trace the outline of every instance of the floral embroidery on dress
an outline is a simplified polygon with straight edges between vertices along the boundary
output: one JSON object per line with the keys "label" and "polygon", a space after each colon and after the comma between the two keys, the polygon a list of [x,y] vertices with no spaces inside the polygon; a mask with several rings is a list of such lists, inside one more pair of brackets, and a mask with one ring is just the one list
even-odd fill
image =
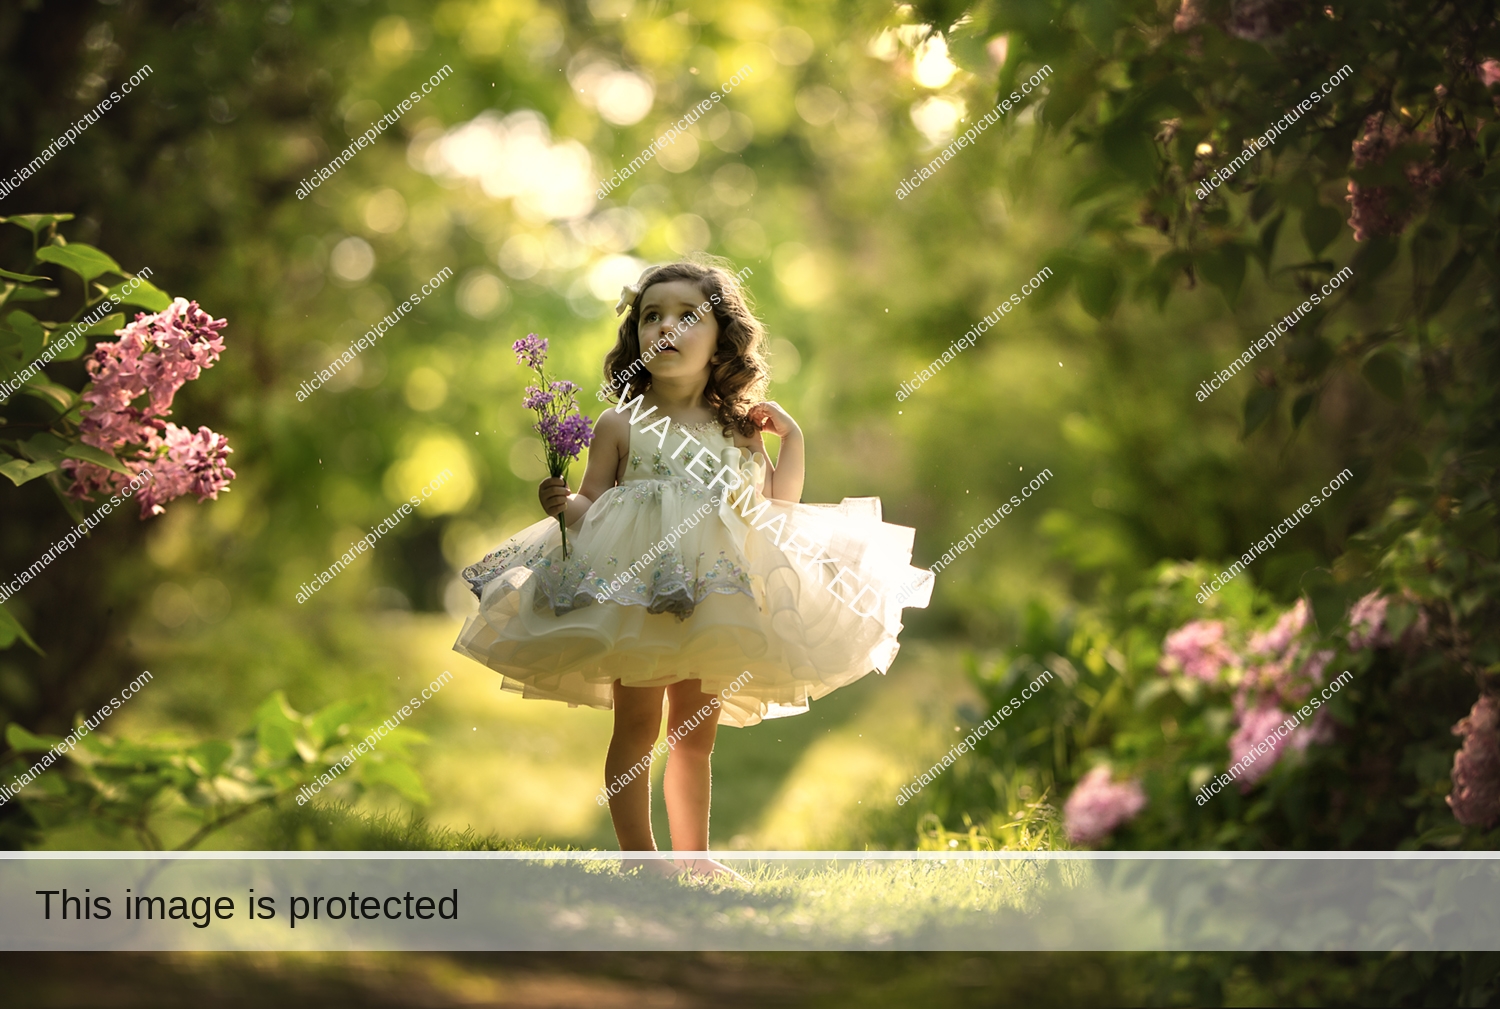
{"label": "floral embroidery on dress", "polygon": [[[517,590],[529,580],[533,587],[532,605],[539,614],[549,611],[558,616],[601,602],[643,607],[651,614],[669,613],[684,620],[712,594],[741,594],[756,598],[751,580],[744,567],[722,550],[714,556],[694,549],[691,559],[682,552],[687,542],[663,549],[640,572],[626,574],[636,558],[619,558],[620,549],[606,546],[598,554],[584,547],[576,555],[563,559],[558,543],[552,538],[553,524],[546,539],[523,546],[510,542],[462,572],[477,597],[482,595],[485,586],[504,575]],[[692,455],[679,448],[677,464],[663,447],[647,445],[630,447],[626,476],[595,508],[616,509],[629,506],[655,506],[657,514],[668,499],[690,510],[706,501],[721,504],[728,495],[728,486],[706,487],[702,478],[682,473]],[[732,444],[715,444],[727,439],[716,419],[673,427],[709,432],[700,440],[754,488],[763,472],[761,459]],[[663,519],[663,534],[671,525]],[[702,521],[718,521],[706,514]]]}

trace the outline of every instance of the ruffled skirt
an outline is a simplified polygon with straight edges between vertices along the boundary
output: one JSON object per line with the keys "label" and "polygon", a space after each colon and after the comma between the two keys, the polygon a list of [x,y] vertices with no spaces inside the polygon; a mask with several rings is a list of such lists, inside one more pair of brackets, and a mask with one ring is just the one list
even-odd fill
{"label": "ruffled skirt", "polygon": [[902,606],[923,607],[930,597],[932,574],[909,566],[914,529],[883,523],[879,498],[850,498],[836,505],[790,504],[754,496],[730,502],[720,486],[710,489],[690,479],[633,480],[603,493],[568,536],[568,556],[564,559],[558,522],[548,518],[523,530],[464,574],[480,601],[479,612],[466,621],[454,649],[502,674],[504,687],[526,696],[611,709],[613,681],[640,688],[698,678],[705,692],[721,695],[721,724],[742,726],[807,710],[809,702],[873,671],[886,672],[897,653]]}

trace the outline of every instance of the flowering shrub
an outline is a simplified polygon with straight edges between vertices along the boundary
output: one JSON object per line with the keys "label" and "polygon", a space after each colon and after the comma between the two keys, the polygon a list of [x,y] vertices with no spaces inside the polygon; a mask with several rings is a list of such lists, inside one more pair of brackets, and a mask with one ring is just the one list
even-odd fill
{"label": "flowering shrub", "polygon": [[126,446],[140,446],[132,456],[122,460],[129,475],[86,460],[66,460],[61,467],[74,480],[69,494],[78,498],[119,490],[133,475],[149,468],[154,478],[141,495],[141,517],[163,514],[165,503],[190,491],[201,500],[212,499],[236,476],[225,460],[231,451],[225,438],[202,426],[195,432],[165,421],[177,390],[215,363],[224,347],[219,333],[227,322],[213,319],[195,303],[177,297],[167,309],[153,315],[138,314],[136,320],[118,332],[120,340],[97,344],[86,366],[93,386],[81,396],[85,404],[79,431],[82,442],[118,457]]}
{"label": "flowering shrub", "polygon": [[[72,214],[29,214],[0,219],[30,232],[33,252],[24,271],[0,270],[0,472],[18,486],[44,478],[75,524],[85,521],[81,501],[96,494],[117,492],[139,474],[150,471],[151,479],[140,492],[141,518],[162,514],[167,502],[190,492],[202,500],[216,497],[236,475],[227,465],[227,439],[202,426],[195,431],[167,422],[176,392],[217,360],[224,347],[219,331],[226,325],[187,300],[171,298],[142,275],[130,274],[101,249],[65,240],[57,228]],[[88,349],[89,337],[118,336],[118,340],[97,343],[85,364],[92,384],[81,392],[50,380],[45,366],[77,359]],[[85,295],[71,315],[53,322],[37,316],[66,314],[56,303],[63,286],[45,271],[74,273]],[[20,639],[35,647],[16,618],[0,606],[0,650]],[[145,309],[127,324],[124,307]]]}
{"label": "flowering shrub", "polygon": [[1453,733],[1463,738],[1463,746],[1454,757],[1452,776],[1453,790],[1446,800],[1458,821],[1462,824],[1489,827],[1500,817],[1500,706],[1493,697],[1486,696],[1477,701],[1468,715],[1454,726]]}
{"label": "flowering shrub", "polygon": [[[1211,564],[1163,563],[1122,607],[1054,612],[1032,603],[1021,639],[1008,656],[973,657],[968,673],[988,702],[1045,668],[1057,673],[1062,688],[1034,701],[923,794],[922,805],[949,823],[965,817],[997,841],[1006,823],[1036,795],[1059,794],[1069,843],[1132,849],[1269,849],[1491,845],[1479,831],[1500,823],[1500,706],[1486,700],[1454,729],[1464,740],[1459,753],[1450,727],[1474,702],[1474,682],[1454,659],[1445,626],[1446,602],[1408,590],[1314,594],[1280,606],[1251,584],[1234,586],[1206,615],[1191,593]],[[1199,805],[1194,795],[1271,736],[1270,749],[1245,765],[1238,783]],[[1273,732],[1311,699],[1320,702],[1315,713],[1282,737]]]}
{"label": "flowering shrub", "polygon": [[1064,820],[1068,841],[1077,844],[1089,844],[1099,841],[1123,823],[1133,818],[1145,807],[1147,800],[1139,782],[1134,780],[1118,783],[1112,782],[1110,767],[1101,765],[1086,773],[1064,805]]}

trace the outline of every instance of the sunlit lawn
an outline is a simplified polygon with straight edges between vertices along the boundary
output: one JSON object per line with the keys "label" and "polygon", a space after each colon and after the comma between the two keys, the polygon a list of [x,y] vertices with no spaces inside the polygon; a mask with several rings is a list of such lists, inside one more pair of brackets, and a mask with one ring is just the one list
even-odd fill
{"label": "sunlit lawn", "polygon": [[[107,732],[172,734],[188,738],[240,732],[265,694],[279,687],[304,712],[343,697],[367,697],[381,718],[447,669],[456,675],[406,723],[429,737],[415,759],[432,802],[415,811],[435,827],[486,834],[537,844],[611,848],[614,842],[606,810],[595,802],[613,715],[607,712],[523,699],[500,689],[498,675],[449,650],[460,623],[446,615],[298,613],[247,610],[194,635],[143,634],[136,639],[140,661],[157,679]],[[721,729],[714,759],[713,847],[776,850],[914,846],[916,821],[893,804],[898,787],[942,749],[956,703],[973,697],[961,678],[955,649],[907,644],[888,676],[874,674],[815,703],[809,713],[744,729]],[[260,847],[256,817],[243,827],[209,839],[205,847]],[[404,816],[413,811],[392,794],[376,794],[360,799],[358,810]],[[664,846],[669,835],[659,789],[662,765],[653,768],[656,835]],[[68,845],[88,846],[82,833]]]}

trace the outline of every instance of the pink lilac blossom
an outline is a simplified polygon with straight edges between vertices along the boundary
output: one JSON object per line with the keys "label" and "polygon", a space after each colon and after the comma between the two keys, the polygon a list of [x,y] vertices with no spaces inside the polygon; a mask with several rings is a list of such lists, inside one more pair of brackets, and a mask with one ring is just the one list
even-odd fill
{"label": "pink lilac blossom", "polygon": [[[1443,172],[1428,159],[1407,162],[1403,170],[1412,199],[1399,199],[1395,188],[1387,186],[1363,186],[1350,179],[1346,199],[1351,205],[1351,213],[1348,221],[1357,242],[1383,235],[1399,234],[1410,219],[1416,199],[1444,181]],[[1353,168],[1362,168],[1382,164],[1393,151],[1406,144],[1433,142],[1434,136],[1432,129],[1414,131],[1380,114],[1374,114],[1367,118],[1362,136],[1353,142]]]}
{"label": "pink lilac blossom", "polygon": [[1307,625],[1308,611],[1306,601],[1299,598],[1294,606],[1280,617],[1270,632],[1258,632],[1252,635],[1248,643],[1248,650],[1253,653],[1263,655],[1284,655],[1291,644],[1302,632]]}
{"label": "pink lilac blossom", "polygon": [[1239,763],[1255,748],[1271,736],[1269,753],[1257,756],[1254,762],[1248,764],[1239,780],[1242,791],[1246,791],[1258,780],[1272,769],[1288,739],[1273,734],[1275,729],[1285,721],[1288,716],[1283,710],[1273,706],[1261,706],[1242,714],[1240,727],[1229,741],[1230,761],[1231,766]]}
{"label": "pink lilac blossom", "polygon": [[1351,649],[1358,650],[1390,644],[1384,626],[1388,601],[1377,590],[1359,599],[1350,610],[1349,617],[1350,630],[1348,640]]}
{"label": "pink lilac blossom", "polygon": [[[1348,615],[1349,626],[1348,642],[1352,650],[1387,647],[1393,644],[1386,622],[1389,597],[1381,595],[1378,590],[1359,599],[1351,608]],[[1419,605],[1419,599],[1409,591],[1403,591],[1403,598],[1408,602],[1419,607],[1415,618],[1402,634],[1399,643],[1401,647],[1410,649],[1418,646],[1427,636],[1430,624],[1427,614]]]}
{"label": "pink lilac blossom", "polygon": [[165,511],[164,504],[187,493],[194,493],[200,500],[215,499],[236,475],[226,462],[231,451],[226,438],[201,425],[196,433],[168,422],[162,435],[154,434],[139,454],[156,477],[140,493],[142,514],[160,515]]}
{"label": "pink lilac blossom", "polygon": [[1238,666],[1238,658],[1225,642],[1225,625],[1220,621],[1194,621],[1167,635],[1163,645],[1163,655],[1159,667],[1163,673],[1178,672],[1208,682],[1216,682],[1222,668]]}
{"label": "pink lilac blossom", "polygon": [[[236,475],[224,461],[230,450],[226,439],[201,426],[196,434],[161,419],[170,414],[176,391],[215,363],[225,347],[220,333],[227,320],[215,320],[195,303],[177,297],[167,309],[155,314],[138,313],[135,320],[116,333],[119,340],[97,344],[86,365],[92,384],[81,397],[84,402],[80,426],[80,441],[116,456],[131,473],[121,474],[89,462],[67,460],[61,467],[74,481],[69,493],[77,498],[122,490],[133,476],[149,468],[155,478],[141,496],[142,517],[163,513],[163,504],[189,491],[203,499],[214,498]],[[141,446],[132,456],[120,452],[131,444]]]}
{"label": "pink lilac blossom", "polygon": [[1147,800],[1139,781],[1133,779],[1120,783],[1112,782],[1109,766],[1097,766],[1084,775],[1064,805],[1065,828],[1069,841],[1076,844],[1092,844],[1104,838],[1116,828],[1134,817],[1145,807]]}
{"label": "pink lilac blossom", "polygon": [[1478,71],[1478,75],[1483,85],[1487,87],[1500,83],[1500,61],[1489,57],[1481,63]]}
{"label": "pink lilac blossom", "polygon": [[1288,743],[1292,750],[1299,752],[1305,751],[1310,744],[1326,745],[1334,740],[1334,728],[1331,710],[1327,707],[1320,707],[1314,715],[1311,721],[1297,727],[1289,736]]}
{"label": "pink lilac blossom", "polygon": [[1463,745],[1454,757],[1452,776],[1452,792],[1445,798],[1457,821],[1468,826],[1488,827],[1500,818],[1500,704],[1491,696],[1482,696],[1474,705],[1469,714],[1453,727],[1453,733],[1463,738]]}

